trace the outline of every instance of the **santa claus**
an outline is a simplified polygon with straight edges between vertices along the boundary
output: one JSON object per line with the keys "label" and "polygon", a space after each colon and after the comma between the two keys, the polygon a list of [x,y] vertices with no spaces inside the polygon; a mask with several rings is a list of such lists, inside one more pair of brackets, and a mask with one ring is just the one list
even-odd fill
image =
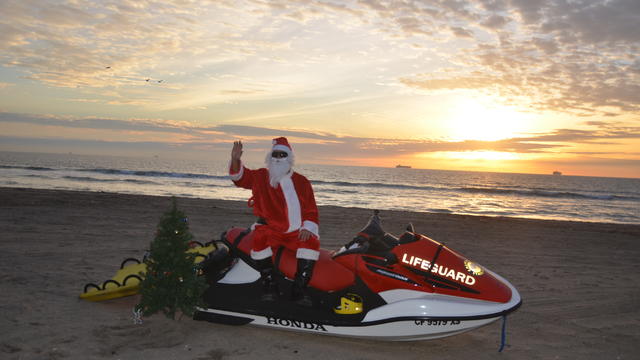
{"label": "santa claus", "polygon": [[243,145],[239,140],[233,144],[229,174],[236,186],[253,190],[249,203],[259,220],[254,227],[253,244],[251,255],[260,270],[263,287],[263,300],[275,300],[278,292],[277,285],[273,278],[272,247],[284,246],[295,251],[297,259],[297,269],[292,290],[292,299],[302,305],[311,306],[311,300],[306,291],[315,263],[319,256],[319,237],[318,212],[311,184],[307,178],[292,170],[294,155],[291,147],[286,138],[280,137],[273,140],[273,145],[266,158],[266,168],[252,170],[244,167],[241,160]]}

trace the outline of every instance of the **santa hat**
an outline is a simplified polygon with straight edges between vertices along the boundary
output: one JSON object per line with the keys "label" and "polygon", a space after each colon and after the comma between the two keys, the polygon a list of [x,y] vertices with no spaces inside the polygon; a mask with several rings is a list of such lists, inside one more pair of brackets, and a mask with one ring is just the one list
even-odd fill
{"label": "santa hat", "polygon": [[290,158],[293,154],[292,148],[285,137],[280,137],[278,138],[273,139],[272,143],[273,143],[272,151],[282,151],[287,153]]}

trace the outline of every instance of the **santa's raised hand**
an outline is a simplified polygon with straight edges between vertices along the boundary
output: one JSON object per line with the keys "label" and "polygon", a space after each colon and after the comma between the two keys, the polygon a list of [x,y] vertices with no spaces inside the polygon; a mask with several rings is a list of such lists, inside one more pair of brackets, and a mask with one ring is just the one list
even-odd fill
{"label": "santa's raised hand", "polygon": [[240,170],[241,162],[240,160],[243,152],[243,146],[241,141],[234,141],[233,147],[231,153],[231,171],[232,173],[236,173]]}

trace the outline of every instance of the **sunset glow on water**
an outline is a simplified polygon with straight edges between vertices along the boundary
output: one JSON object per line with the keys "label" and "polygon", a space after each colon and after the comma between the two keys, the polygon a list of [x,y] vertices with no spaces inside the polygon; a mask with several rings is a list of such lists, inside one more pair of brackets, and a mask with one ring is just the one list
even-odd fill
{"label": "sunset glow on water", "polygon": [[[453,171],[302,164],[295,168],[312,181],[317,204],[372,209],[514,217],[623,223],[640,223],[640,179],[605,178],[461,171]],[[246,201],[251,194],[245,190],[234,186],[225,172],[228,163],[224,161],[201,162],[197,161],[180,161],[157,158],[133,158],[18,153],[0,153],[0,186],[116,192],[130,194],[192,197]],[[258,168],[259,164],[246,164]]]}

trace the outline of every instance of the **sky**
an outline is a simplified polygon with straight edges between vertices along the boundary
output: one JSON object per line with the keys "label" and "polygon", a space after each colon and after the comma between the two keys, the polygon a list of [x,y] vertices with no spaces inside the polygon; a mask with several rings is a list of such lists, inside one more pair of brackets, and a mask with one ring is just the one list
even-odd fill
{"label": "sky", "polygon": [[158,156],[220,160],[228,158],[233,140],[243,140],[247,162],[262,160],[274,137],[287,136],[300,163],[393,167],[399,163],[417,168],[551,174],[554,170],[570,175],[640,178],[640,0],[544,0],[324,1],[104,0],[3,0],[0,4],[0,150],[135,156]]}

